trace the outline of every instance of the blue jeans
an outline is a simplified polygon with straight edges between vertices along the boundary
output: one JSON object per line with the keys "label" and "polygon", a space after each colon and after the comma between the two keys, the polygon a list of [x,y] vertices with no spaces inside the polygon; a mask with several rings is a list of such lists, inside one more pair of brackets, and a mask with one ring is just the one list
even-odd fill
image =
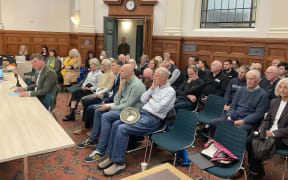
{"label": "blue jeans", "polygon": [[95,106],[92,105],[99,104],[103,101],[99,98],[94,98],[89,95],[87,96],[86,96],[81,99],[83,106],[83,114],[82,121],[86,122],[85,123],[85,127],[88,128],[90,128],[92,123],[94,113],[95,109]]}
{"label": "blue jeans", "polygon": [[[97,143],[98,141],[98,137],[100,132],[101,124],[102,114],[108,111],[98,111],[97,109],[99,105],[93,105],[92,107],[91,105],[91,109],[94,109],[94,113],[93,126],[91,134],[89,138],[89,141],[93,143]],[[88,107],[90,108],[90,106]]]}
{"label": "blue jeans", "polygon": [[[142,136],[148,134],[146,133],[151,133],[158,129],[159,129],[161,123],[159,119],[157,119],[153,116],[146,112],[142,111],[140,111],[140,119],[134,124],[128,124],[124,123],[120,120],[119,119],[115,121],[115,116],[111,115],[109,120],[109,117],[107,112],[105,115],[105,119],[103,114],[102,123],[103,130],[101,127],[101,138],[100,142],[101,142],[103,137],[102,132],[105,132],[106,135],[110,134],[109,135],[109,139],[108,136],[104,137],[104,138],[107,142],[108,138],[109,140],[106,144],[107,148],[106,149],[106,155],[110,156],[112,161],[115,162],[124,162],[125,158],[125,155],[128,142],[129,136]],[[110,125],[108,129],[103,129],[107,126],[103,126],[104,122]],[[111,121],[112,123],[109,124]],[[97,148],[98,149],[99,145]]]}

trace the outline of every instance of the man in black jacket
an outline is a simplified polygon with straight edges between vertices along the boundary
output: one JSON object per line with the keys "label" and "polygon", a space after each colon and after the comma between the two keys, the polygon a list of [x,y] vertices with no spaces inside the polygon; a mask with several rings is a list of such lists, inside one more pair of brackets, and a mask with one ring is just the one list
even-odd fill
{"label": "man in black jacket", "polygon": [[204,85],[204,81],[198,77],[198,70],[196,66],[195,65],[191,65],[187,67],[188,80],[183,81],[181,85],[176,90],[176,99],[175,104],[174,106],[176,110],[181,109],[194,110],[196,107],[199,99],[201,95],[201,91]]}

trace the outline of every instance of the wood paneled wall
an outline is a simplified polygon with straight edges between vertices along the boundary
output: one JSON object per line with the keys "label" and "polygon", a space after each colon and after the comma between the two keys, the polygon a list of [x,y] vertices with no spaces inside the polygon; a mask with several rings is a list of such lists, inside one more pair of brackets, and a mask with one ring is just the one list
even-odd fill
{"label": "wood paneled wall", "polygon": [[[181,37],[183,38],[175,37],[161,36],[157,36],[153,38],[152,58],[157,55],[162,55],[166,51],[171,52],[172,59],[174,59],[176,64],[182,69],[186,66],[188,57],[191,55],[197,55],[201,59],[206,60],[209,66],[214,59],[223,61],[228,58],[235,59],[235,58],[239,60],[241,64],[250,64],[253,62],[260,62],[265,70],[268,67],[273,59],[277,59],[288,62],[288,39],[280,38],[237,38],[215,37]],[[248,55],[248,47],[264,47],[265,52],[263,56],[252,56]],[[196,46],[195,51],[191,52],[184,51],[183,48],[184,44],[192,44]]]}
{"label": "wood paneled wall", "polygon": [[75,48],[79,50],[82,59],[82,63],[84,65],[88,50],[92,50],[96,51],[96,44],[97,34],[93,33],[76,33],[54,32],[50,32],[28,31],[13,31],[5,30],[0,32],[0,54],[16,55],[20,45],[26,45],[28,49],[29,54],[37,53],[41,53],[41,46],[45,44],[49,49],[52,48],[56,49],[59,56],[64,57],[68,56],[68,53],[71,48]]}
{"label": "wood paneled wall", "polygon": [[[228,58],[239,59],[240,64],[250,64],[253,62],[258,62],[263,65],[264,69],[270,65],[273,59],[277,59],[288,62],[288,39],[274,38],[237,38],[215,37],[186,37],[164,36],[153,36],[152,43],[152,51],[149,57],[154,57],[158,55],[163,56],[163,52],[170,52],[172,58],[178,66],[182,69],[186,66],[187,60],[190,55],[198,55],[200,59],[206,60],[209,65],[215,58],[222,61]],[[77,48],[81,55],[83,65],[86,58],[88,50],[94,50],[98,58],[103,48],[104,37],[102,33],[75,33],[53,32],[23,31],[16,31],[0,30],[0,54],[16,55],[20,45],[25,44],[28,48],[29,54],[37,53],[41,53],[41,47],[44,43],[50,48],[55,48],[57,51],[59,56],[64,57],[68,56],[68,53],[71,48]],[[255,47],[264,47],[265,52],[263,56],[252,56],[248,55],[248,46]],[[196,47],[194,52],[184,52],[183,48],[184,44],[194,44]]]}

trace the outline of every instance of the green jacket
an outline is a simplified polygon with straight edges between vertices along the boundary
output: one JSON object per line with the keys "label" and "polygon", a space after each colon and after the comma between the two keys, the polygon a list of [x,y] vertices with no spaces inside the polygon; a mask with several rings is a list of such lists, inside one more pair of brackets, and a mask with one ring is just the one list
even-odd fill
{"label": "green jacket", "polygon": [[54,101],[52,102],[51,109],[52,109],[55,107],[56,103],[57,82],[57,75],[54,70],[46,66],[45,65],[43,69],[41,72],[40,78],[38,82],[38,86],[36,91],[35,92],[36,82],[39,74],[37,73],[36,72],[35,79],[35,85],[32,85],[27,87],[27,91],[31,91],[30,94],[30,96],[37,96],[40,101],[42,102],[47,94],[51,94],[54,98]]}

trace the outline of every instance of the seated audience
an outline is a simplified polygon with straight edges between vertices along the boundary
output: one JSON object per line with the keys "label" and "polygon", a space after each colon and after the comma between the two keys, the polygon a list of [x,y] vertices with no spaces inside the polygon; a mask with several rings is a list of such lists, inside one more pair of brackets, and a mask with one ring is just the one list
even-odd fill
{"label": "seated audience", "polygon": [[142,80],[145,86],[146,90],[150,88],[153,82],[154,73],[152,69],[148,68],[147,67],[144,71]]}
{"label": "seated audience", "polygon": [[81,98],[87,95],[92,94],[98,88],[98,84],[100,77],[103,74],[100,69],[100,65],[99,61],[95,58],[93,58],[89,60],[89,62],[91,71],[88,73],[87,77],[82,85],[81,89],[72,92],[72,96],[70,102],[70,113],[64,117],[63,121],[66,121],[75,120],[75,109],[77,105]]}
{"label": "seated audience", "polygon": [[120,82],[120,70],[122,66],[123,65],[121,61],[117,60],[114,60],[111,65],[111,69],[114,75],[116,76],[114,80],[112,88],[110,92],[103,95],[103,97],[100,95],[95,98],[92,96],[86,96],[81,99],[81,100],[83,107],[83,112],[82,117],[81,128],[73,132],[77,135],[84,133],[91,127],[90,122],[90,121],[94,119],[94,114],[95,110],[98,106],[98,104],[104,104],[113,103],[114,96],[115,96],[118,91],[119,86]]}
{"label": "seated audience", "polygon": [[154,60],[156,59],[151,59],[149,62],[148,67],[153,70],[154,73],[155,71],[159,66],[158,61]]}
{"label": "seated audience", "polygon": [[287,74],[288,70],[288,64],[285,62],[280,62],[277,67],[278,67],[279,78],[282,79],[288,77],[288,72]]}
{"label": "seated audience", "polygon": [[187,71],[188,67],[192,65],[196,65],[198,62],[199,58],[197,56],[193,55],[191,57],[190,55],[187,61],[187,65],[181,73],[179,80],[182,82],[188,80],[188,76]]}
{"label": "seated audience", "polygon": [[174,90],[167,81],[170,73],[167,69],[161,67],[157,69],[154,75],[154,80],[153,84],[150,89],[143,93],[141,97],[141,102],[144,103],[143,109],[139,109],[140,113],[140,118],[137,122],[133,124],[129,124],[123,123],[120,119],[120,111],[113,111],[105,113],[102,118],[102,122],[100,143],[97,145],[97,149],[88,157],[98,156],[95,158],[89,158],[94,160],[104,158],[104,155],[108,156],[103,161],[98,164],[98,169],[104,169],[104,175],[108,176],[112,176],[122,171],[126,168],[125,159],[126,149],[128,142],[129,136],[140,136],[153,131],[157,130],[161,125],[161,121],[165,118],[167,114],[173,107],[175,100],[175,92]]}
{"label": "seated audience", "polygon": [[227,88],[229,81],[229,77],[228,79],[222,70],[222,63],[218,60],[214,60],[211,65],[211,71],[209,79],[205,82],[205,86],[202,92],[203,97],[202,97],[201,101],[206,103],[207,97],[210,94],[214,94],[220,96],[224,96],[226,88]]}
{"label": "seated audience", "polygon": [[26,45],[20,45],[17,55],[18,56],[25,56],[25,60],[29,60],[29,56],[28,51]]}
{"label": "seated audience", "polygon": [[54,70],[53,70],[45,65],[45,61],[43,56],[39,54],[34,54],[36,55],[32,55],[31,59],[32,67],[36,70],[35,83],[36,84],[31,85],[26,88],[22,87],[17,88],[14,92],[21,92],[20,95],[21,97],[32,96],[30,97],[35,97],[35,96],[43,103],[44,97],[48,94],[53,95],[54,99],[51,106],[51,110],[53,110],[56,105],[56,101],[57,83],[57,76]]}
{"label": "seated audience", "polygon": [[223,71],[227,78],[228,77],[230,79],[234,78],[238,76],[238,74],[232,67],[232,60],[228,59],[227,58],[224,62],[224,71]]}
{"label": "seated audience", "polygon": [[41,50],[41,55],[44,57],[45,61],[46,63],[47,61],[48,56],[49,58],[48,47],[46,45],[42,45]]}
{"label": "seated audience", "polygon": [[90,59],[95,58],[96,58],[95,54],[93,50],[89,50],[87,53],[87,57],[85,61],[85,65],[86,73],[87,75],[90,70],[90,61],[89,63]]}
{"label": "seated audience", "polygon": [[148,62],[149,60],[148,56],[144,54],[144,55],[141,56],[140,61],[140,66],[139,64],[140,68],[140,72],[143,76],[143,73],[144,69],[148,66]]}
{"label": "seated audience", "polygon": [[261,81],[260,79],[259,86],[261,87],[266,86],[264,85],[268,83],[266,78],[262,73],[262,65],[259,63],[252,63],[250,69],[258,70],[260,73]]}
{"label": "seated audience", "polygon": [[132,65],[134,69],[134,74],[137,75],[135,76],[139,78],[140,76],[140,70],[139,72],[138,67],[135,60],[134,59],[130,59],[128,62],[128,64],[131,64]]}
{"label": "seated audience", "polygon": [[74,84],[77,83],[77,78],[78,78],[80,74],[81,58],[81,57],[77,49],[71,49],[69,52],[69,57],[66,58],[61,66],[62,66],[62,68],[61,73],[63,78],[63,82],[64,86],[71,86],[74,82]]}
{"label": "seated audience", "polygon": [[162,57],[160,56],[155,56],[154,58],[157,62],[158,60],[158,64],[160,68],[163,61]]}
{"label": "seated audience", "polygon": [[128,62],[126,60],[126,56],[124,54],[120,54],[118,57],[118,61],[119,59],[123,64],[127,64]]}
{"label": "seated audience", "polygon": [[239,60],[238,59],[234,59],[233,61],[232,59],[232,67],[237,73],[239,70],[239,66],[238,68],[239,64]]}
{"label": "seated audience", "polygon": [[167,61],[171,64],[175,65],[175,63],[171,58],[171,56],[169,52],[164,52],[163,58],[164,56],[164,62],[166,60]]}
{"label": "seated audience", "polygon": [[246,75],[246,79],[247,87],[242,87],[237,90],[231,105],[225,116],[216,119],[211,121],[210,125],[212,125],[212,134],[213,134],[215,126],[213,126],[220,122],[224,122],[246,130],[249,134],[259,126],[263,118],[269,103],[269,98],[266,92],[261,88],[260,88],[258,84],[260,79],[260,75],[259,71],[255,70],[249,70]]}
{"label": "seated audience", "polygon": [[[145,88],[142,82],[134,75],[134,71],[132,66],[128,64],[123,65],[120,71],[120,83],[119,88],[117,93],[114,97],[113,103],[106,104],[102,104],[97,106],[94,114],[93,127],[91,136],[85,141],[78,145],[78,148],[84,148],[88,146],[94,146],[97,144],[101,126],[101,122],[102,114],[109,111],[109,113],[120,116],[120,112],[126,107],[133,107],[138,108],[142,107],[142,103],[140,102],[140,98],[143,92],[145,92]],[[99,158],[97,154],[96,155],[94,150],[85,160],[86,162],[90,162],[94,161]],[[102,132],[101,138],[106,132]]]}
{"label": "seated audience", "polygon": [[197,66],[199,70],[198,69],[198,74],[199,78],[203,80],[205,84],[210,81],[211,77],[211,73],[207,64],[205,60],[198,60]]}
{"label": "seated audience", "polygon": [[277,84],[280,79],[279,80],[278,68],[275,66],[271,66],[267,68],[265,73],[267,81],[266,82],[268,83],[262,84],[261,88],[262,88],[266,91],[269,96],[269,100],[271,100],[276,97],[274,91],[275,93],[275,88]]}
{"label": "seated audience", "polygon": [[176,111],[179,109],[194,110],[197,106],[199,98],[201,98],[201,91],[204,85],[204,81],[198,77],[198,68],[194,65],[190,65],[187,69],[188,79],[182,82],[178,88],[176,90],[176,96],[175,107]]}
{"label": "seated audience", "polygon": [[99,57],[100,61],[101,64],[102,60],[109,58],[107,56],[107,54],[105,50],[102,50]]}
{"label": "seated audience", "polygon": [[172,87],[175,87],[173,88],[177,87],[177,86],[179,82],[179,81],[177,82],[178,79],[181,73],[179,69],[174,65],[169,62],[170,61],[164,60],[162,63],[162,67],[166,68],[171,74],[170,75],[168,81]]}
{"label": "seated audience", "polygon": [[273,66],[277,67],[280,62],[281,61],[277,59],[273,59],[275,60],[272,60],[271,66]]}
{"label": "seated audience", "polygon": [[50,49],[49,52],[49,57],[47,58],[46,65],[55,71],[57,75],[58,83],[63,83],[63,79],[60,77],[62,77],[61,74],[61,64],[62,64],[61,60],[57,57],[57,53],[55,49]]}
{"label": "seated audience", "polygon": [[[268,114],[264,120],[259,128],[260,131],[266,131],[266,137],[274,137],[276,141],[276,149],[288,149],[288,107],[287,103],[288,99],[288,78],[283,78],[285,79],[280,80],[277,85],[275,89],[275,94],[279,97],[272,100]],[[263,166],[263,162],[255,159],[253,153],[251,145],[252,143],[252,134],[247,139],[247,147],[249,167],[249,179],[253,180],[257,180],[262,178],[265,174],[264,168]]]}
{"label": "seated audience", "polygon": [[249,66],[247,65],[242,65],[239,69],[238,73],[238,77],[236,77],[230,80],[229,84],[226,89],[224,97],[225,101],[224,110],[227,111],[229,109],[230,105],[232,102],[234,97],[237,90],[242,87],[246,87],[246,74],[249,70]]}

